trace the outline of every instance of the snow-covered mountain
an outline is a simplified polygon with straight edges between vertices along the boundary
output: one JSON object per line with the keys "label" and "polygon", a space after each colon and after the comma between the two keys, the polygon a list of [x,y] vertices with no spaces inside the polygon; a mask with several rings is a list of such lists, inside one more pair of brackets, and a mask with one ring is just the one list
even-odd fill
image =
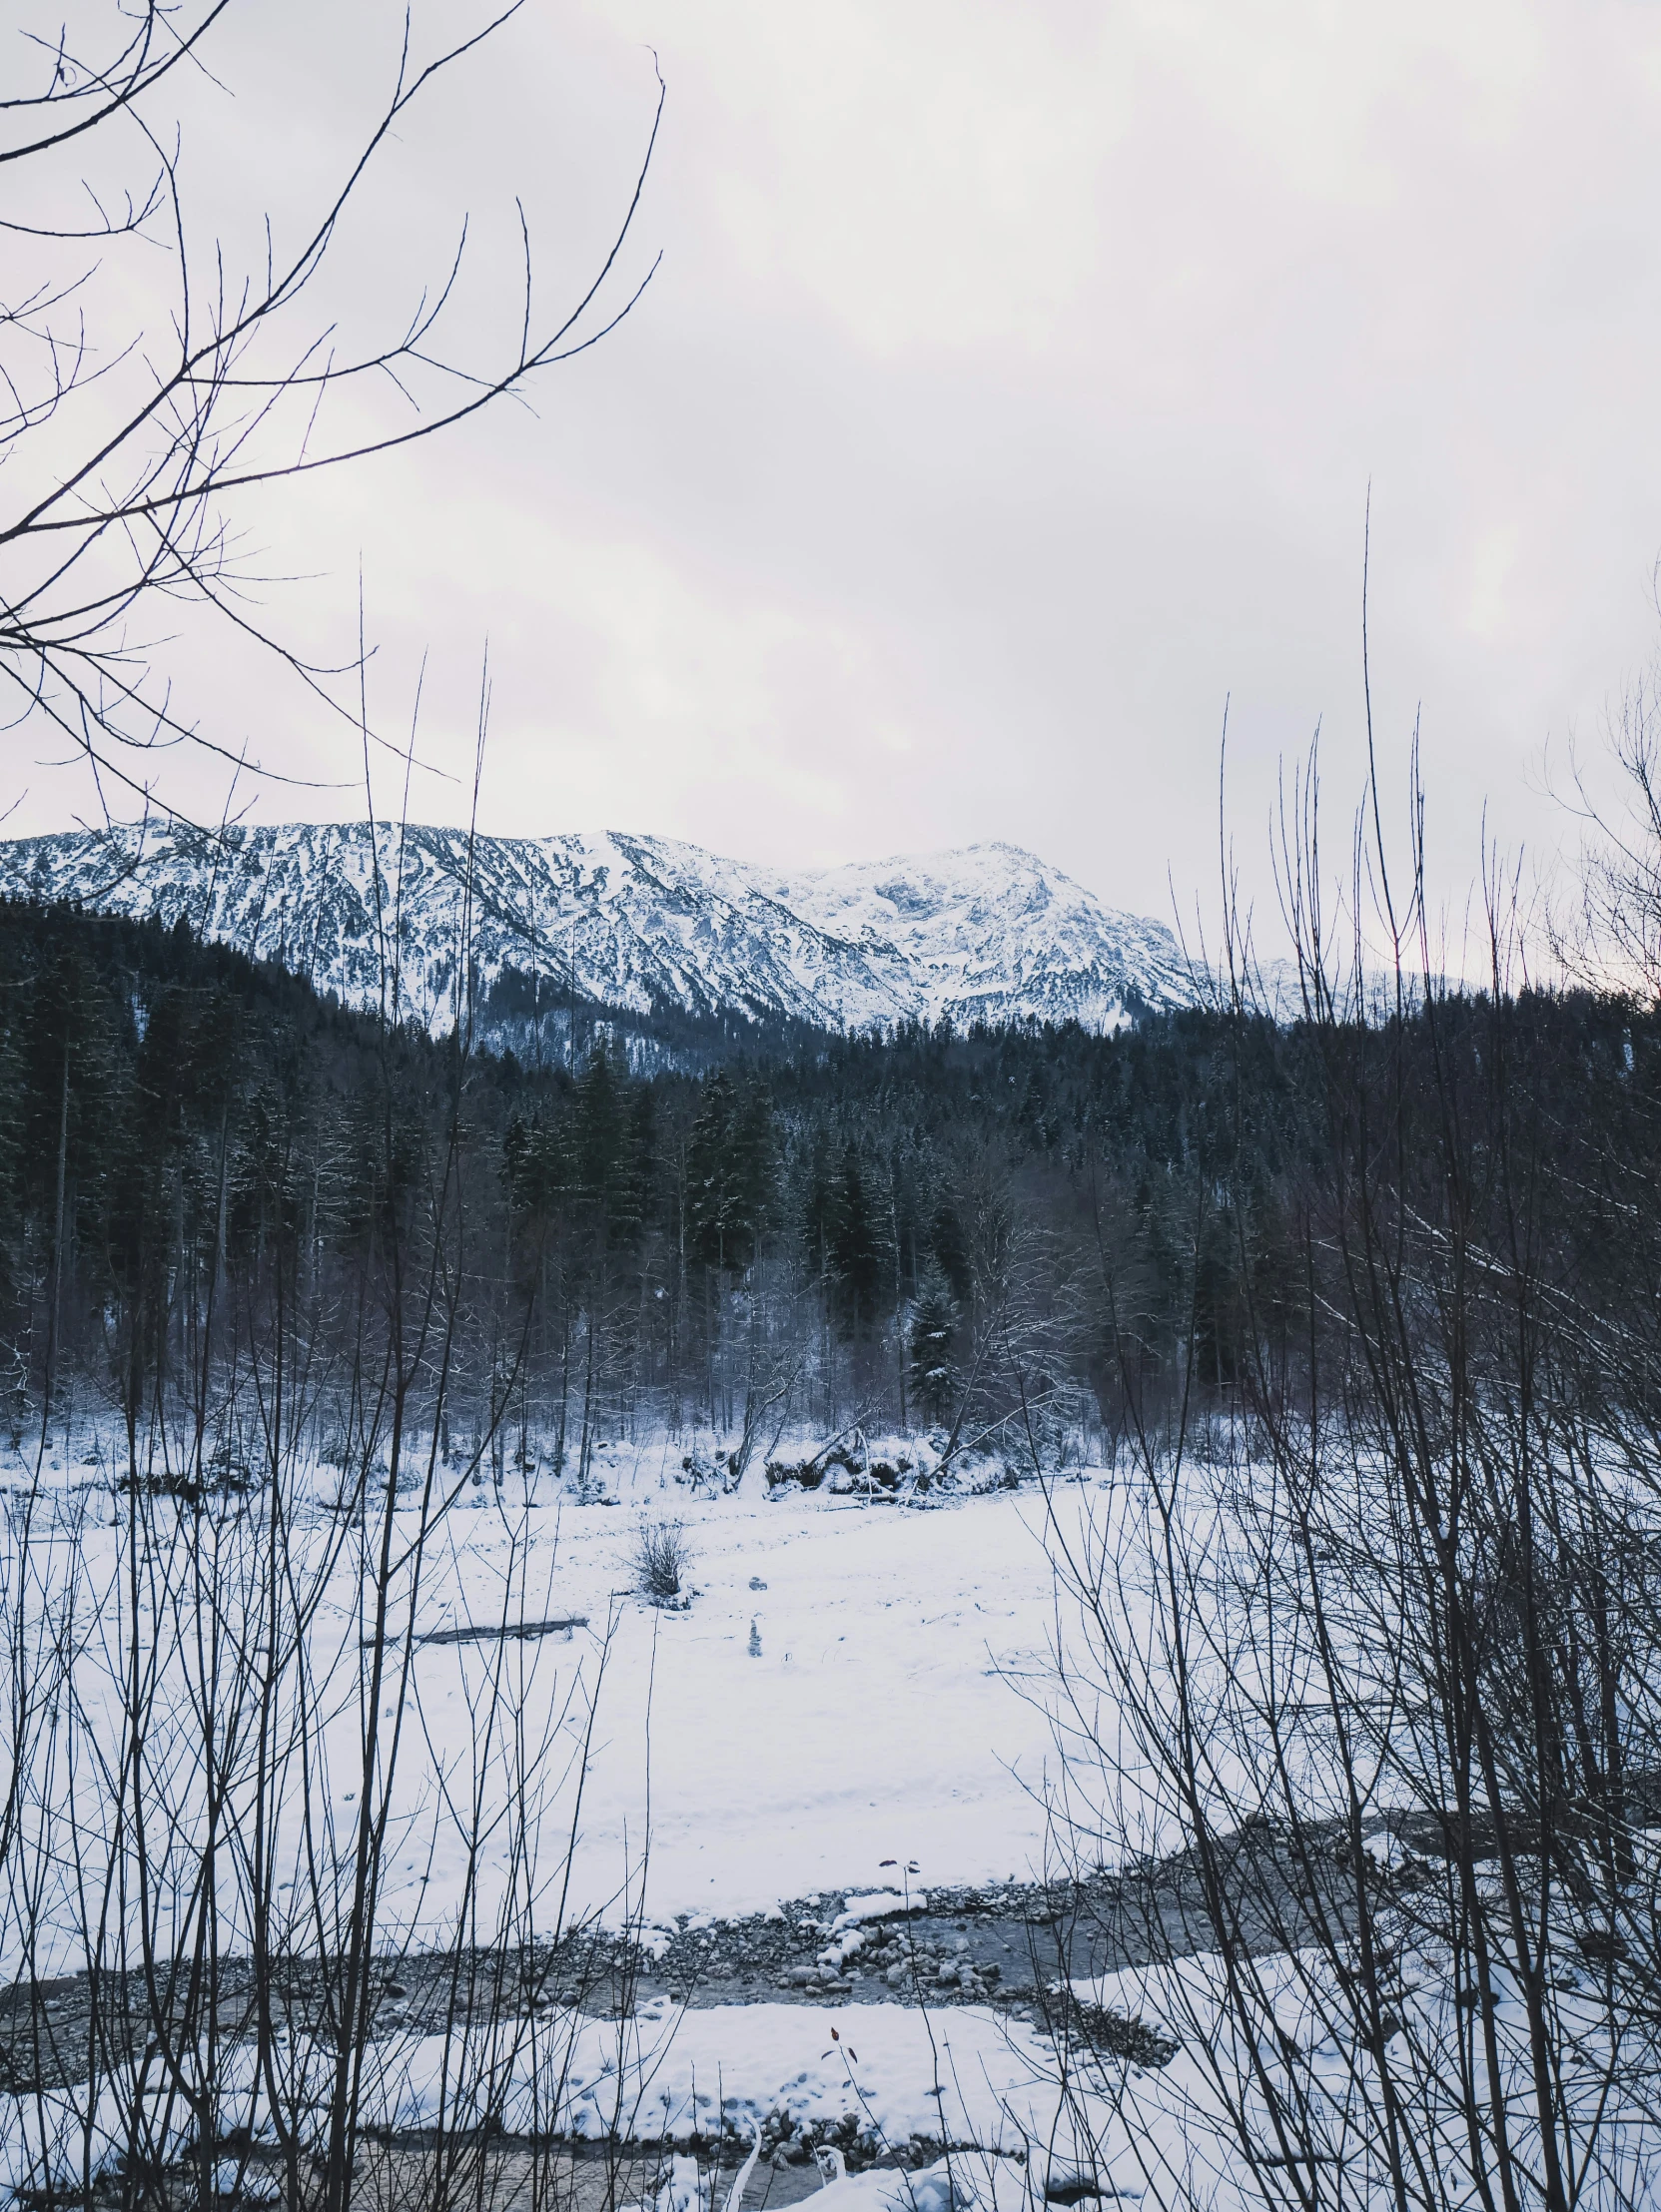
{"label": "snow-covered mountain", "polygon": [[876,952],[896,949],[906,961],[921,1011],[932,1021],[946,1015],[960,1028],[974,1021],[1076,1020],[1090,1030],[1110,1029],[1123,1020],[1128,998],[1155,1008],[1193,1003],[1197,992],[1173,932],[1161,924],[1108,909],[1078,884],[1015,845],[992,842],[940,855],[855,864],[802,876],[792,887],[779,882],[775,894],[829,935]]}
{"label": "snow-covered mountain", "polygon": [[662,1012],[795,1021],[845,1032],[916,1016],[932,1021],[1076,1020],[1101,1031],[1123,1020],[1127,1006],[1189,1005],[1196,993],[1175,937],[1162,924],[1117,913],[1025,851],[998,842],[931,857],[784,875],[673,841],[615,833],[471,840],[451,829],[361,824],[234,828],[219,836],[152,826],[0,842],[0,894],[77,899],[88,906],[188,922],[201,933],[300,971],[353,1005],[381,1006],[395,946],[403,953],[396,1011],[442,1030],[455,1020],[459,945],[471,938],[475,991],[486,992],[507,971],[547,980],[557,993],[646,1017]]}

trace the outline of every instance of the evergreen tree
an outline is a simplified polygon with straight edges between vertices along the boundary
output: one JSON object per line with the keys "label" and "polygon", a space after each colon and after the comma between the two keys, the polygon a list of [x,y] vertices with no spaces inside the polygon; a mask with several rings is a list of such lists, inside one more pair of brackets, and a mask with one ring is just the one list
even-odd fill
{"label": "evergreen tree", "polygon": [[909,1380],[914,1405],[930,1422],[943,1423],[949,1416],[957,1388],[952,1358],[960,1311],[947,1279],[939,1267],[931,1262],[924,1270],[911,1311],[909,1331]]}
{"label": "evergreen tree", "polygon": [[831,1216],[830,1253],[843,1325],[855,1335],[873,1325],[879,1312],[887,1277],[885,1225],[874,1201],[859,1147],[850,1139],[845,1146],[834,1188]]}
{"label": "evergreen tree", "polygon": [[930,1239],[934,1260],[945,1277],[956,1300],[961,1304],[968,1303],[972,1295],[972,1271],[967,1237],[956,1205],[948,1198],[943,1198],[935,1210]]}
{"label": "evergreen tree", "polygon": [[628,1242],[639,1225],[639,1187],[633,1159],[633,1133],[625,1085],[620,1085],[604,1047],[596,1046],[578,1082],[567,1125],[567,1161],[566,1184],[575,1208],[579,1231],[594,1246],[608,1248]]}
{"label": "evergreen tree", "polygon": [[699,1108],[688,1137],[686,1155],[687,1252],[697,1263],[718,1270],[742,1271],[752,1262],[759,1234],[772,1213],[776,1160],[771,1104],[763,1087],[753,1081],[740,1087],[726,1070],[719,1070],[704,1082]]}

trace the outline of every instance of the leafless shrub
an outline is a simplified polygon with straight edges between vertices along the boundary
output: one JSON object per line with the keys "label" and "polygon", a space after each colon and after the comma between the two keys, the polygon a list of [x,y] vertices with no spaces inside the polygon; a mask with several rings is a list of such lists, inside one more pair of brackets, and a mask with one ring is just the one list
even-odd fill
{"label": "leafless shrub", "polygon": [[[9,1687],[0,1770],[0,1947],[23,1991],[0,2025],[0,2061],[19,2116],[5,2137],[12,2179],[44,2201],[91,2203],[110,2174],[131,2206],[213,2202],[274,2187],[285,2205],[343,2212],[355,2201],[487,2207],[502,2181],[491,2145],[509,2107],[538,2142],[517,2169],[545,2202],[573,2032],[570,2012],[544,2016],[538,1966],[564,1934],[570,1856],[607,1638],[579,1663],[510,1631],[528,1615],[532,1509],[494,1491],[487,1506],[505,1543],[499,1638],[427,1661],[415,1612],[511,1404],[530,1307],[484,1304],[464,1265],[462,1192],[470,1167],[465,1040],[452,1055],[437,1140],[417,1157],[398,1154],[402,1073],[392,1031],[381,1035],[380,1190],[372,1236],[334,1236],[336,1274],[321,1287],[318,1217],[294,1204],[296,1127],[279,1105],[267,1180],[252,1187],[267,1225],[254,1250],[232,1263],[221,1246],[172,1278],[163,1332],[137,1290],[101,1372],[116,1422],[110,1525],[92,1538],[87,1487],[9,1497],[0,1527],[0,1672]],[[477,1419],[472,1453],[452,1469],[443,1450],[451,1407]],[[420,2142],[390,2147],[415,2097]],[[425,1878],[436,1859],[451,1869],[438,1903]],[[162,1335],[186,1354],[143,1361]],[[348,1325],[316,1327],[337,1295]],[[72,2006],[53,1988],[76,1975]]]}
{"label": "leafless shrub", "polygon": [[[1325,1124],[1280,1199],[1297,1228],[1300,1279],[1259,1297],[1243,1235],[1251,1193],[1223,1181],[1193,1227],[1197,1257],[1219,1217],[1235,1225],[1242,1320],[1236,1420],[1204,1416],[1197,1289],[1181,1390],[1147,1419],[1132,1388],[1117,1488],[1087,1514],[1053,1512],[1059,1571],[1080,1615],[1053,1684],[1063,1771],[1055,1834],[1071,1869],[1126,1865],[1101,1937],[1146,1957],[1157,2025],[1185,2046],[1198,2086],[1181,2128],[1148,2154],[1147,2197],[1172,2208],[1193,2202],[1185,2155],[1273,2208],[1368,2203],[1410,2212],[1649,2204],[1661,2165],[1661,2057],[1652,1994],[1661,1970],[1651,1830],[1661,1777],[1661,1496],[1656,1485],[1651,1274],[1661,1223],[1646,1137],[1617,1111],[1567,1127],[1553,1101],[1553,1070],[1510,989],[1517,925],[1502,885],[1488,885],[1492,975],[1481,999],[1448,994],[1431,972],[1423,899],[1422,808],[1415,788],[1412,878],[1396,898],[1371,791],[1342,902],[1353,921],[1372,887],[1395,987],[1363,992],[1358,923],[1349,977],[1333,973],[1312,807],[1295,802],[1285,879]],[[1114,2124],[1137,2129],[1139,2091],[1086,2017],[1060,2021],[1069,2074],[1125,2084]],[[1621,1254],[1585,1250],[1580,1224],[1592,1189],[1620,1194]],[[1076,2126],[1101,2129],[1100,2109],[1069,2087]]]}
{"label": "leafless shrub", "polygon": [[690,1547],[682,1524],[674,1521],[642,1522],[635,1535],[631,1558],[637,1592],[659,1605],[681,1600],[691,1561]]}

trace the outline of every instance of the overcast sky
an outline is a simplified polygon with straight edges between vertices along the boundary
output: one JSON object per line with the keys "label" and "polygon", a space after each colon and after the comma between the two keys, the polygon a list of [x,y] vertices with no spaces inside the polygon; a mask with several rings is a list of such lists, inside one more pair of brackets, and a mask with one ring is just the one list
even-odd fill
{"label": "overcast sky", "polygon": [[[423,758],[462,777],[416,775],[414,814],[463,820],[480,654],[488,637],[494,690],[481,825],[525,835],[596,826],[664,833],[787,868],[1006,837],[1049,858],[1118,906],[1164,915],[1216,881],[1218,734],[1231,700],[1232,823],[1256,893],[1275,772],[1323,723],[1327,796],[1346,810],[1359,764],[1361,529],[1372,484],[1372,684],[1385,774],[1399,790],[1418,712],[1440,895],[1457,902],[1481,833],[1545,854],[1573,835],[1543,791],[1545,747],[1598,742],[1608,705],[1653,652],[1661,503],[1656,368],[1661,336],[1661,6],[1398,0],[1392,8],[1187,0],[1104,6],[968,0],[536,0],[408,127],[340,250],[352,312],[397,322],[470,210],[473,246],[460,340],[484,343],[516,281],[515,192],[524,200],[548,304],[582,289],[626,200],[656,100],[651,48],[669,88],[660,143],[620,281],[661,265],[625,326],[513,406],[427,447],[270,497],[242,516],[256,567],[305,579],[262,589],[266,617],[317,653],[349,652],[362,556],[378,718],[402,727],[424,652]],[[246,250],[256,212],[294,221],[351,152],[391,67],[396,15],[293,5],[235,22],[213,51],[219,83],[187,92],[187,169],[199,231]],[[244,783],[255,819],[362,814],[348,732],[210,636],[180,633],[177,694],[221,741],[340,788],[292,793]],[[87,788],[13,733],[14,832],[62,826],[89,808]],[[202,812],[224,796],[211,777],[175,762],[166,795]],[[461,10],[416,4],[417,37],[430,42]]]}

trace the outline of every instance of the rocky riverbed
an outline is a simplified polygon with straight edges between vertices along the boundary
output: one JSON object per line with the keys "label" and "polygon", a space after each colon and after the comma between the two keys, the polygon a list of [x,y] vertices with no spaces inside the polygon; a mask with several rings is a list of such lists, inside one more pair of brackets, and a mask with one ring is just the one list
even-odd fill
{"label": "rocky riverbed", "polygon": [[[621,2017],[662,1998],[693,2007],[754,2003],[984,2005],[1041,2025],[1055,2017],[1069,1982],[1164,1957],[1190,1955],[1216,1943],[1202,1871],[1187,1854],[1112,1876],[911,1891],[903,1881],[884,1898],[832,1890],[788,1900],[769,1913],[729,1919],[684,1914],[672,1924],[616,1929],[584,1923],[521,1955],[481,1950],[414,1951],[375,1959],[369,1983],[370,2034],[432,2035],[474,2020],[569,2006],[591,2017]],[[150,2040],[165,1979],[74,1976],[15,1984],[0,1994],[0,2088],[23,2090],[87,2079],[89,2051],[98,2051],[100,2069]],[[261,1981],[249,1961],[230,1958],[218,1964],[216,2002],[221,2034],[235,2040],[253,2033],[262,2005],[287,2033],[316,2035],[339,2000],[339,1975],[311,1959],[279,1958]],[[1225,1870],[1243,1933],[1257,1946],[1276,1949],[1295,1937],[1305,1903],[1296,1858],[1267,1832],[1235,1838]],[[1160,2063],[1159,2041],[1129,2021],[1092,2023],[1121,2055]]]}

